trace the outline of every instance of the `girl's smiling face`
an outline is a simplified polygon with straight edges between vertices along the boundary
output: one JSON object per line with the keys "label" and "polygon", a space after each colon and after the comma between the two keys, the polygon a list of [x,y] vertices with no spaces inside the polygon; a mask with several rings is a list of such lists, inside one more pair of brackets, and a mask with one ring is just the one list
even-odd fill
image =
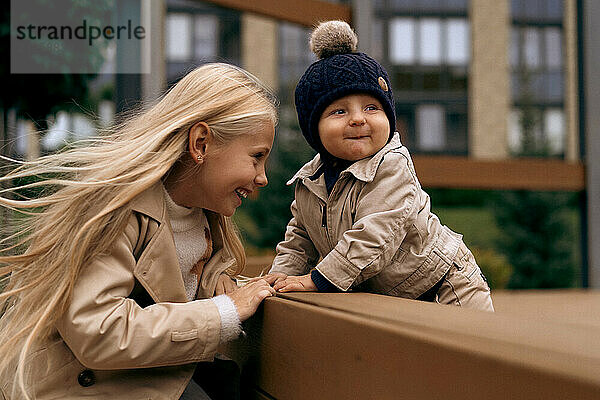
{"label": "girl's smiling face", "polygon": [[269,125],[259,128],[256,132],[242,136],[230,142],[207,151],[204,162],[199,171],[199,186],[203,190],[198,190],[199,206],[226,216],[231,216],[242,203],[242,199],[244,199],[258,188],[266,186],[268,182],[266,174],[266,162],[271,150],[274,139],[274,127]]}
{"label": "girl's smiling face", "polygon": [[333,101],[323,112],[319,121],[318,128],[319,136],[324,148],[332,155],[343,160],[355,161],[372,155],[384,147],[390,136],[390,125],[386,114],[379,100],[369,94],[352,94]]}
{"label": "girl's smiling face", "polygon": [[[266,176],[265,165],[273,144],[274,136],[274,127],[269,123],[257,128],[255,132],[246,134],[224,144],[215,144],[209,129],[205,124],[201,123],[190,132],[190,150],[186,160],[180,166],[176,166],[166,179],[165,186],[174,202],[180,206],[203,208],[230,217],[241,204],[242,200],[258,188],[266,186],[268,182]],[[202,161],[198,161],[197,155],[202,155]]]}

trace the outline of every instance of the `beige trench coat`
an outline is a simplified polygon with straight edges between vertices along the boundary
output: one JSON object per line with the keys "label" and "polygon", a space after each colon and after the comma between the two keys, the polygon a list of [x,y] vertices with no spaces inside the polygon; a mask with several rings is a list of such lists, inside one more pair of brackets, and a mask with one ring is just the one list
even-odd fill
{"label": "beige trench coat", "polygon": [[373,156],[357,161],[341,173],[330,194],[326,190],[323,174],[317,172],[322,165],[319,154],[297,172],[288,184],[296,182],[295,199],[291,207],[293,217],[287,227],[284,241],[278,244],[277,253],[270,272],[282,272],[292,276],[306,274],[313,266],[341,291],[352,289],[413,299],[418,297],[442,279],[452,264],[462,243],[462,236],[442,225],[437,217],[430,210],[430,198],[420,187],[408,149],[402,145],[397,132],[390,142]]}
{"label": "beige trench coat", "polygon": [[[39,400],[62,399],[178,399],[191,378],[197,362],[212,360],[220,340],[220,317],[217,308],[211,300],[187,301],[161,185],[157,184],[132,201],[132,215],[125,230],[108,254],[100,256],[83,268],[74,288],[72,301],[66,312],[59,320],[52,338],[34,353],[27,364],[31,390]],[[213,295],[219,275],[235,261],[223,258],[222,242],[216,216],[206,212],[212,232],[215,252],[204,268],[198,291],[198,298],[206,298]],[[2,382],[2,391],[6,399],[21,399],[20,392],[12,398],[10,382]]]}

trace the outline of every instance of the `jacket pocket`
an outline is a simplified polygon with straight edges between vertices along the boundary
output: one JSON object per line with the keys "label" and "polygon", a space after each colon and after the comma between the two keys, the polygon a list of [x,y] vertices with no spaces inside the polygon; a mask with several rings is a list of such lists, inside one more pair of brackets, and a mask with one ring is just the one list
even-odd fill
{"label": "jacket pocket", "polygon": [[174,342],[179,342],[192,340],[198,338],[198,330],[196,329],[192,329],[190,330],[181,332],[177,331],[171,333],[171,341]]}
{"label": "jacket pocket", "polygon": [[468,281],[477,285],[480,285],[489,290],[487,280],[484,275],[477,263],[471,251],[465,248],[462,257],[455,259],[454,264],[459,273]]}

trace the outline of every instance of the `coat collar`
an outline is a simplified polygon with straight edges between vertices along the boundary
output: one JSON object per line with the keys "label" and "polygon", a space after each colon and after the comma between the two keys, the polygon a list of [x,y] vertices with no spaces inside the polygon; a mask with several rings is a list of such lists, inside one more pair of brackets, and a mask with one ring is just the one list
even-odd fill
{"label": "coat collar", "polygon": [[[168,222],[170,226],[166,203],[164,196],[164,189],[161,181],[159,181],[132,200],[131,207],[133,211],[147,215],[161,224]],[[224,246],[223,239],[220,235],[215,235],[215,231],[220,233],[220,230],[217,213],[204,209],[211,232],[213,235],[213,248],[215,251],[220,249]]]}
{"label": "coat collar", "polygon": [[[357,161],[352,164],[339,175],[351,174],[357,179],[366,182],[371,182],[374,178],[382,158],[389,152],[397,149],[403,146],[400,140],[398,132],[396,132],[388,144],[387,144],[374,155]],[[319,153],[314,158],[302,167],[286,184],[289,185],[293,184],[297,179],[303,180],[314,176],[322,165],[322,162]]]}
{"label": "coat collar", "polygon": [[164,198],[162,182],[159,181],[132,200],[131,206],[132,210],[146,215],[162,224],[168,219],[165,199]]}

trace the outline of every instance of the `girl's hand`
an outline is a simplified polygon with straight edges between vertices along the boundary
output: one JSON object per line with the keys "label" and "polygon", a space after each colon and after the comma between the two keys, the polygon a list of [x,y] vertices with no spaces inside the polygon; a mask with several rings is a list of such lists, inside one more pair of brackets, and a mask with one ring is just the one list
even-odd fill
{"label": "girl's hand", "polygon": [[236,307],[240,321],[244,321],[256,312],[259,304],[267,297],[275,295],[275,291],[267,281],[263,279],[259,279],[251,282],[236,290],[228,294]]}
{"label": "girl's hand", "polygon": [[218,278],[215,290],[215,296],[223,294],[229,294],[238,289],[238,287],[236,283],[230,276],[223,272]]}
{"label": "girl's hand", "polygon": [[299,276],[288,276],[280,280],[276,281],[274,285],[274,289],[279,292],[302,291],[318,291],[318,290],[311,278],[310,274]]}

